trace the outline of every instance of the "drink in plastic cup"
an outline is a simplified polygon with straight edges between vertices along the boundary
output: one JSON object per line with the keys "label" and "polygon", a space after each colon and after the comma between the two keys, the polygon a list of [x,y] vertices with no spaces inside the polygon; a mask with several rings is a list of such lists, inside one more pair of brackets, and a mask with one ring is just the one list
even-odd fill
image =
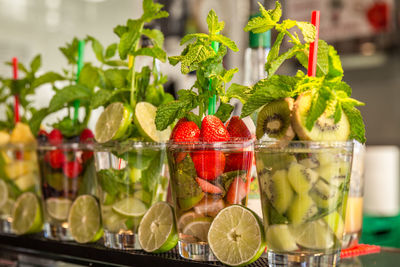
{"label": "drink in plastic cup", "polygon": [[[84,243],[92,241],[87,239],[83,234],[97,233],[101,236],[101,220],[98,202],[95,197],[96,183],[93,150],[93,145],[74,142],[67,142],[57,145],[53,145],[46,143],[39,145],[38,150],[38,157],[42,183],[43,201],[45,216],[45,221],[44,234],[46,238],[58,240],[69,241],[73,240]],[[81,223],[76,220],[83,220]],[[78,213],[82,210],[82,214]]]}
{"label": "drink in plastic cup", "polygon": [[189,259],[201,261],[216,260],[208,245],[207,239],[208,231],[212,221],[219,211],[228,206],[234,204],[246,205],[248,192],[251,179],[251,168],[253,156],[253,140],[221,142],[214,143],[198,142],[192,143],[172,142],[168,143],[168,159],[171,182],[172,194],[179,236],[179,252],[182,257]]}
{"label": "drink in plastic cup", "polygon": [[[43,228],[42,219],[42,213],[40,203],[40,186],[39,173],[37,163],[36,146],[34,143],[30,144],[12,144],[8,143],[0,147],[0,233],[14,233],[19,234],[40,232]],[[26,213],[24,216],[21,208],[30,209],[32,214]],[[30,202],[29,207],[27,206],[25,201]],[[20,222],[17,220],[25,220]],[[27,224],[25,228],[23,224]]]}
{"label": "drink in plastic cup", "polygon": [[364,179],[363,175],[364,171],[365,146],[355,140],[354,147],[354,152],[351,175],[350,182],[350,186],[348,198],[347,203],[345,225],[343,241],[342,248],[348,248],[357,245],[359,240],[361,236],[363,216],[363,199]]}
{"label": "drink in plastic cup", "polygon": [[166,161],[165,144],[160,143],[140,142],[129,141],[125,142],[117,142],[112,144],[100,145],[96,148],[96,167],[98,183],[98,193],[101,205],[104,231],[104,246],[111,248],[125,250],[136,250],[141,249],[138,239],[138,226],[143,216],[150,207],[157,202],[166,200],[168,183],[168,177],[166,169]]}
{"label": "drink in plastic cup", "polygon": [[302,265],[319,264],[326,266],[335,266],[339,260],[344,228],[348,191],[353,149],[353,142],[319,142],[305,141],[277,142],[261,141],[255,145],[257,169],[260,186],[265,230],[267,243],[267,255],[270,266],[284,264],[298,264]]}

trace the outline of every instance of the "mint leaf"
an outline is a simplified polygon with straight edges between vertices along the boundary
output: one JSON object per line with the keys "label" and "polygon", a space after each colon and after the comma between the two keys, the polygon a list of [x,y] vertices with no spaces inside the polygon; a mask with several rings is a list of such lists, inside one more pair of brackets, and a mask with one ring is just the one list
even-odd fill
{"label": "mint leaf", "polygon": [[56,93],[51,100],[49,106],[49,112],[53,112],[58,110],[62,108],[67,104],[75,100],[87,100],[91,98],[92,94],[90,90],[85,86],[78,84],[77,85],[73,85],[65,87],[62,89],[56,92]]}
{"label": "mint leaf", "polygon": [[115,88],[119,89],[127,86],[126,80],[125,78],[128,74],[128,70],[124,69],[125,70],[117,69],[107,69],[104,73],[104,75],[106,79],[106,83],[108,87],[113,89]]}
{"label": "mint leaf", "polygon": [[[325,76],[328,74],[329,70],[329,61],[328,52],[329,48],[328,44],[324,41],[323,40],[319,40],[318,44],[317,59],[317,65],[316,76],[319,77]],[[306,45],[300,52],[296,54],[296,57],[303,66],[304,68],[308,69],[309,47],[309,45]]]}
{"label": "mint leaf", "polygon": [[166,52],[160,48],[158,47],[145,47],[139,49],[132,54],[135,56],[148,56],[159,59],[160,61],[165,62],[166,60]]}
{"label": "mint leaf", "polygon": [[37,55],[31,62],[30,66],[31,68],[32,73],[36,73],[41,66],[41,55]]}
{"label": "mint leaf", "polygon": [[283,63],[285,61],[295,56],[298,51],[299,48],[297,47],[292,47],[287,51],[279,56],[271,62],[267,62],[265,67],[269,77],[270,76],[271,76],[275,74],[275,73],[278,69]]}
{"label": "mint leaf", "polygon": [[364,103],[352,98],[344,98],[346,99],[341,99],[340,102],[343,103],[350,104],[348,105],[355,106],[363,106],[366,104]]}
{"label": "mint leaf", "polygon": [[231,98],[236,98],[242,102],[243,103],[245,103],[248,99],[253,90],[253,88],[246,86],[234,83],[228,88],[228,89],[225,96],[221,96],[221,101],[225,103],[229,102]]}
{"label": "mint leaf", "polygon": [[254,33],[262,33],[267,31],[273,28],[276,24],[270,17],[264,18],[266,17],[255,17],[251,19],[245,27],[244,30],[247,32],[251,31]]}
{"label": "mint leaf", "polygon": [[300,21],[296,22],[296,24],[301,31],[303,35],[304,40],[306,43],[310,43],[315,41],[315,26],[308,22],[303,22]]}
{"label": "mint leaf", "polygon": [[[275,4],[275,9],[272,10],[268,12],[268,13],[273,21],[278,22],[279,22],[280,19],[282,15],[282,11],[280,2],[278,1],[276,1]],[[265,10],[262,6],[261,4],[260,6],[260,10],[264,9]],[[266,12],[262,11],[260,11],[264,13]]]}
{"label": "mint leaf", "polygon": [[54,72],[47,72],[33,81],[31,86],[32,88],[36,88],[44,84],[49,83],[55,83],[53,82],[64,80],[65,78],[59,74]]}
{"label": "mint leaf", "polygon": [[343,75],[343,70],[340,58],[337,52],[333,46],[329,46],[328,52],[329,58],[329,71],[327,75],[327,79],[336,79],[340,81],[342,79]]}
{"label": "mint leaf", "polygon": [[92,109],[95,109],[101,106],[105,106],[111,98],[113,95],[112,91],[104,89],[99,89],[93,96],[90,104]]}
{"label": "mint leaf", "polygon": [[195,33],[191,34],[188,34],[184,36],[181,40],[180,45],[182,45],[195,38],[202,38],[207,39],[210,37],[207,34],[203,33]]}
{"label": "mint leaf", "polygon": [[41,123],[46,116],[50,113],[47,108],[43,108],[33,113],[32,117],[29,121],[29,125],[32,132],[35,136],[39,131]]}
{"label": "mint leaf", "polygon": [[347,98],[348,97],[351,96],[352,92],[352,90],[350,86],[346,83],[342,81],[341,82],[337,82],[332,86],[331,86],[333,90],[337,92],[337,93],[340,92],[340,91],[345,93]]}
{"label": "mint leaf", "polygon": [[117,26],[113,29],[114,33],[119,37],[123,37],[121,36],[128,31],[128,27],[126,26],[119,25]]}
{"label": "mint leaf", "polygon": [[234,108],[232,105],[225,103],[220,103],[220,105],[217,111],[214,115],[220,119],[221,121],[225,123],[230,117],[232,112]]}
{"label": "mint leaf", "polygon": [[162,32],[156,29],[143,29],[142,34],[148,37],[153,41],[154,45],[159,46],[157,47],[162,47],[164,42],[164,36]]}
{"label": "mint leaf", "polygon": [[355,139],[362,143],[366,143],[365,132],[365,127],[360,111],[349,103],[342,103],[342,107],[345,114],[346,114],[350,124],[350,139]]}
{"label": "mint leaf", "polygon": [[143,14],[141,18],[144,22],[150,22],[153,20],[161,18],[164,18],[169,16],[168,12],[164,11],[161,11],[163,5],[158,3],[155,3],[151,0],[144,0],[143,3]]}
{"label": "mint leaf", "polygon": [[82,69],[79,76],[79,80],[78,83],[88,88],[93,90],[98,83],[99,81],[99,75],[97,69],[89,64],[91,63],[86,63]]}
{"label": "mint leaf", "polygon": [[279,56],[280,48],[281,45],[284,37],[285,37],[285,33],[284,32],[280,32],[276,38],[275,42],[273,44],[269,53],[268,54],[267,58],[267,62],[271,62],[273,61]]}
{"label": "mint leaf", "polygon": [[218,17],[213,9],[211,9],[210,12],[209,12],[206,20],[207,20],[208,29],[210,34],[213,35],[217,34],[218,33],[224,29],[224,22],[220,22],[218,21]]}
{"label": "mint leaf", "polygon": [[237,68],[232,68],[234,69],[227,70],[223,76],[222,79],[225,83],[229,83],[233,78],[234,74],[238,72],[240,70]]}
{"label": "mint leaf", "polygon": [[319,117],[323,114],[326,109],[328,105],[328,103],[331,98],[331,94],[329,90],[325,87],[321,87],[318,91],[318,93],[312,96],[312,103],[306,119],[306,123],[305,125],[307,129],[307,130],[311,131],[315,123]]}
{"label": "mint leaf", "polygon": [[185,117],[190,121],[191,121],[195,122],[198,127],[201,128],[201,124],[202,120],[200,116],[195,114],[192,112],[188,112]]}
{"label": "mint leaf", "polygon": [[130,20],[128,21],[129,27],[129,31],[126,32],[122,34],[118,48],[119,54],[121,59],[126,59],[129,52],[134,50],[135,47],[140,38],[140,33],[143,27],[143,22],[140,20]]}
{"label": "mint leaf", "polygon": [[100,42],[98,40],[91,36],[87,36],[88,40],[91,41],[92,47],[93,50],[98,61],[99,60],[100,62],[104,62],[104,58],[103,51],[104,49]]}
{"label": "mint leaf", "polygon": [[164,104],[158,107],[156,114],[155,122],[157,130],[161,131],[166,129],[168,126],[174,122],[176,118],[179,118],[179,115],[184,107],[182,102],[178,100],[177,100]]}
{"label": "mint leaf", "polygon": [[341,118],[342,114],[342,108],[340,102],[337,102],[337,103],[335,107],[335,111],[333,116],[334,118],[334,122],[335,124],[339,122]]}
{"label": "mint leaf", "polygon": [[238,52],[239,50],[234,41],[233,41],[229,38],[222,35],[213,35],[211,39],[212,41],[216,41],[224,45],[230,49],[235,52]]}
{"label": "mint leaf", "polygon": [[192,47],[191,48],[187,54],[182,58],[181,63],[181,72],[184,74],[190,73],[189,72],[197,69],[197,65],[202,62],[203,62],[214,55],[215,53],[211,47],[203,45],[204,44],[200,44]]}
{"label": "mint leaf", "polygon": [[159,182],[160,177],[161,177],[160,173],[161,173],[164,161],[165,154],[160,152],[157,153],[157,154],[150,163],[150,164],[146,170],[142,171],[141,183],[143,187],[143,189],[149,192],[152,192],[156,187],[156,186]]}
{"label": "mint leaf", "polygon": [[74,38],[71,43],[68,43],[64,46],[66,47],[60,47],[59,49],[64,55],[67,59],[69,64],[75,65],[76,64],[77,64],[78,51],[78,47],[79,41],[77,38]]}
{"label": "mint leaf", "polygon": [[114,43],[110,45],[106,48],[105,57],[105,59],[108,59],[114,57],[117,49],[118,47],[119,46],[115,43]]}

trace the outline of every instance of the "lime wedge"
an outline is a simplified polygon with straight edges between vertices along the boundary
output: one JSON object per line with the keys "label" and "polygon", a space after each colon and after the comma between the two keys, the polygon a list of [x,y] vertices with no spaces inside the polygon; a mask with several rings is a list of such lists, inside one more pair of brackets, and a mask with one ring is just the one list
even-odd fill
{"label": "lime wedge", "polygon": [[43,225],[43,221],[41,209],[39,201],[37,197],[34,193],[30,192],[24,193],[17,199],[13,209],[12,215],[13,219],[12,224],[12,228],[15,233],[19,235],[25,234],[36,233],[41,231]]}
{"label": "lime wedge", "polygon": [[183,230],[186,225],[191,222],[200,217],[202,217],[201,215],[196,213],[192,211],[191,211],[183,214],[179,219],[178,224],[178,228],[179,230]]}
{"label": "lime wedge", "polygon": [[182,232],[185,235],[191,236],[195,238],[200,242],[207,242],[207,238],[208,232],[210,228],[212,220],[212,218],[208,217],[202,217],[194,220],[188,223],[184,228]]}
{"label": "lime wedge", "polygon": [[176,246],[178,240],[178,236],[175,223],[174,216],[173,208],[169,204],[165,202],[158,202],[153,205],[150,208],[143,217],[138,229],[139,242],[142,248],[147,252],[160,253],[168,251]]}
{"label": "lime wedge", "polygon": [[6,204],[8,197],[8,193],[7,184],[4,182],[5,181],[0,179],[0,209],[2,209],[2,207]]}
{"label": "lime wedge", "polygon": [[147,210],[147,209],[144,203],[138,199],[133,197],[129,197],[115,203],[113,206],[113,210],[118,213],[124,216],[133,217],[139,217],[143,215],[144,215]]}
{"label": "lime wedge", "polygon": [[120,102],[115,102],[106,107],[106,108],[102,113],[99,118],[96,124],[95,129],[95,138],[97,142],[102,143],[117,139],[123,136],[128,128],[132,121],[133,112],[131,107],[127,104],[124,104]]}
{"label": "lime wedge", "polygon": [[260,218],[251,210],[239,205],[232,205],[220,211],[213,221],[208,233],[208,240],[210,248],[218,260],[227,265],[234,266],[246,265],[255,261],[261,256],[265,249],[265,238],[263,226]]}
{"label": "lime wedge", "polygon": [[64,198],[50,198],[46,200],[46,208],[48,215],[54,219],[61,221],[64,221],[68,219],[68,215],[70,207],[72,203],[72,201],[68,199]]}
{"label": "lime wedge", "polygon": [[72,236],[76,242],[81,243],[93,242],[98,240],[101,236],[99,238],[99,232],[102,232],[100,210],[99,206],[96,199],[90,195],[81,195],[74,201],[70,209],[68,220],[69,229]]}
{"label": "lime wedge", "polygon": [[319,220],[313,221],[299,225],[293,227],[292,233],[296,240],[296,243],[304,247],[312,249],[319,249],[323,250],[331,248],[334,244],[334,235],[329,227],[322,218]]}
{"label": "lime wedge", "polygon": [[155,142],[166,141],[169,139],[171,132],[170,127],[162,131],[159,131],[156,129],[155,120],[157,108],[151,104],[147,102],[140,102],[136,104],[135,111],[134,121],[139,130],[140,133],[144,136]]}

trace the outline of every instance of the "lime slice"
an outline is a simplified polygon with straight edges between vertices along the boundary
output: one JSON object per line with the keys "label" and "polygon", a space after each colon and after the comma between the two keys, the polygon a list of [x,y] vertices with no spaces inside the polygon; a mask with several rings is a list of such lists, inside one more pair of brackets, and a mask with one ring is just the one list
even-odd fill
{"label": "lime slice", "polygon": [[144,190],[141,189],[137,191],[132,195],[136,198],[147,204],[150,204],[151,202],[152,197],[150,193]]}
{"label": "lime slice", "polygon": [[2,207],[1,209],[0,207],[0,214],[2,215],[6,215],[11,216],[15,202],[13,199],[9,198],[9,200],[8,198],[6,202]]}
{"label": "lime slice", "polygon": [[34,193],[30,192],[24,193],[17,199],[13,209],[12,215],[13,219],[12,224],[12,228],[15,233],[19,235],[23,234],[36,233],[41,231],[43,224],[42,214],[40,204],[38,199]]}
{"label": "lime slice", "polygon": [[36,185],[36,178],[34,175],[34,173],[29,173],[21,176],[16,180],[14,182],[21,191],[26,191]]}
{"label": "lime slice", "polygon": [[208,217],[200,217],[202,218],[198,218],[193,221],[188,223],[184,228],[182,232],[185,236],[186,235],[196,238],[199,242],[207,242],[207,238],[208,232],[210,228],[212,220],[212,218]]}
{"label": "lime slice", "polygon": [[334,244],[334,235],[328,225],[325,223],[323,219],[313,221],[296,226],[292,228],[292,233],[296,240],[296,243],[304,247],[312,249],[319,249],[323,250],[331,248]]}
{"label": "lime slice", "polygon": [[124,216],[133,217],[139,217],[143,215],[144,215],[147,210],[147,209],[144,203],[138,199],[133,197],[129,197],[115,203],[113,206],[113,210],[118,213]]}
{"label": "lime slice", "polygon": [[0,180],[0,209],[2,209],[2,207],[6,204],[8,197],[8,193],[7,184],[3,181],[5,180]]}
{"label": "lime slice", "polygon": [[99,118],[96,124],[95,129],[95,138],[97,142],[102,143],[117,139],[123,136],[128,128],[132,121],[133,112],[131,107],[127,104],[124,104],[120,102],[115,102],[106,107],[106,108],[102,113]]}
{"label": "lime slice", "polygon": [[183,230],[185,226],[189,223],[194,221],[196,219],[202,217],[201,215],[196,213],[192,211],[184,213],[179,219],[178,224],[178,229]]}
{"label": "lime slice", "polygon": [[98,240],[99,231],[102,231],[101,224],[100,209],[98,204],[96,200],[93,196],[87,195],[81,195],[74,201],[70,209],[68,220],[69,229],[72,236],[76,242],[81,243],[93,242]]}
{"label": "lime slice", "polygon": [[151,104],[147,102],[140,102],[136,104],[135,111],[134,121],[140,132],[144,136],[155,142],[166,141],[169,139],[171,132],[170,127],[162,131],[159,131],[156,129],[155,120],[157,108]]}
{"label": "lime slice", "polygon": [[72,203],[72,201],[68,199],[64,198],[50,198],[46,200],[46,208],[48,215],[54,219],[61,221],[64,221],[68,219],[68,215],[70,207]]}
{"label": "lime slice", "polygon": [[227,265],[234,266],[245,265],[255,261],[261,256],[265,249],[265,238],[263,226],[260,218],[251,210],[239,205],[232,205],[220,211],[213,221],[208,233],[208,240],[210,248],[218,260]]}
{"label": "lime slice", "polygon": [[327,215],[323,218],[330,228],[333,231],[336,236],[338,240],[342,240],[342,238],[344,230],[344,222],[340,214],[336,211],[333,212]]}
{"label": "lime slice", "polygon": [[169,204],[165,202],[158,202],[150,207],[144,216],[139,226],[138,230],[139,242],[142,248],[147,252],[160,253],[165,252],[175,247],[178,241],[178,236],[175,223],[174,216],[173,208]]}

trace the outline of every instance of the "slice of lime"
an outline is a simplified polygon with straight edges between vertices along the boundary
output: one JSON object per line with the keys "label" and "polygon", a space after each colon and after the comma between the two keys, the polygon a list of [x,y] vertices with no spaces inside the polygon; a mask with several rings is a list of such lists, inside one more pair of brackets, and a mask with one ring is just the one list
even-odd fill
{"label": "slice of lime", "polygon": [[185,213],[179,218],[178,223],[178,229],[183,230],[185,226],[189,223],[194,221],[196,219],[202,217],[201,215],[196,213],[192,211],[190,211]]}
{"label": "slice of lime", "polygon": [[174,216],[174,212],[172,207],[168,203],[164,202],[158,202],[153,205],[150,208],[143,217],[138,229],[139,242],[142,248],[147,252],[160,253],[168,251],[176,246],[178,240],[178,236]]}
{"label": "slice of lime", "polygon": [[185,236],[186,235],[196,238],[199,242],[207,242],[207,238],[208,232],[210,228],[212,220],[212,218],[208,217],[200,217],[188,223],[184,228],[182,232]]}
{"label": "slice of lime", "polygon": [[265,249],[266,244],[263,226],[260,218],[251,210],[239,205],[232,205],[220,211],[213,221],[208,233],[208,240],[210,248],[218,260],[227,265],[234,266],[246,265],[256,260],[261,256]]}
{"label": "slice of lime", "polygon": [[133,113],[132,108],[128,104],[124,104],[121,102],[115,102],[106,107],[106,108],[102,113],[99,118],[96,124],[95,129],[95,138],[97,142],[102,143],[117,139],[123,136],[128,128],[132,121]]}
{"label": "slice of lime", "polygon": [[76,242],[81,243],[93,242],[98,240],[101,236],[99,238],[99,234],[102,230],[101,223],[100,208],[97,201],[93,196],[89,195],[81,195],[74,201],[70,209],[68,220],[69,229],[72,236]]}
{"label": "slice of lime", "polygon": [[309,222],[299,225],[292,227],[292,233],[296,240],[296,243],[306,248],[323,250],[331,248],[334,244],[334,234],[322,218],[318,220]]}
{"label": "slice of lime", "polygon": [[0,179],[0,210],[6,204],[8,197],[8,191],[7,184],[4,182],[5,181]]}
{"label": "slice of lime", "polygon": [[9,200],[8,198],[6,202],[2,207],[1,209],[0,207],[0,214],[5,215],[11,216],[12,214],[13,209],[15,202],[13,199],[9,198]]}
{"label": "slice of lime", "polygon": [[129,197],[117,202],[113,205],[113,210],[118,213],[124,216],[135,217],[139,217],[143,215],[144,215],[147,210],[147,209],[144,203],[138,199],[133,197]]}
{"label": "slice of lime", "polygon": [[25,234],[36,233],[41,231],[43,224],[43,219],[40,205],[39,201],[37,197],[34,193],[30,192],[26,192],[21,195],[16,201],[13,210],[12,215],[13,219],[12,224],[12,228],[15,233],[19,235]]}
{"label": "slice of lime", "polygon": [[134,118],[135,125],[138,127],[140,133],[152,141],[157,142],[166,141],[170,138],[171,131],[170,127],[162,131],[159,131],[156,129],[155,120],[157,108],[153,105],[147,102],[140,102],[136,104]]}
{"label": "slice of lime", "polygon": [[46,200],[46,210],[49,216],[56,220],[63,221],[67,220],[70,207],[71,207],[72,201],[68,199],[64,198],[50,198]]}

